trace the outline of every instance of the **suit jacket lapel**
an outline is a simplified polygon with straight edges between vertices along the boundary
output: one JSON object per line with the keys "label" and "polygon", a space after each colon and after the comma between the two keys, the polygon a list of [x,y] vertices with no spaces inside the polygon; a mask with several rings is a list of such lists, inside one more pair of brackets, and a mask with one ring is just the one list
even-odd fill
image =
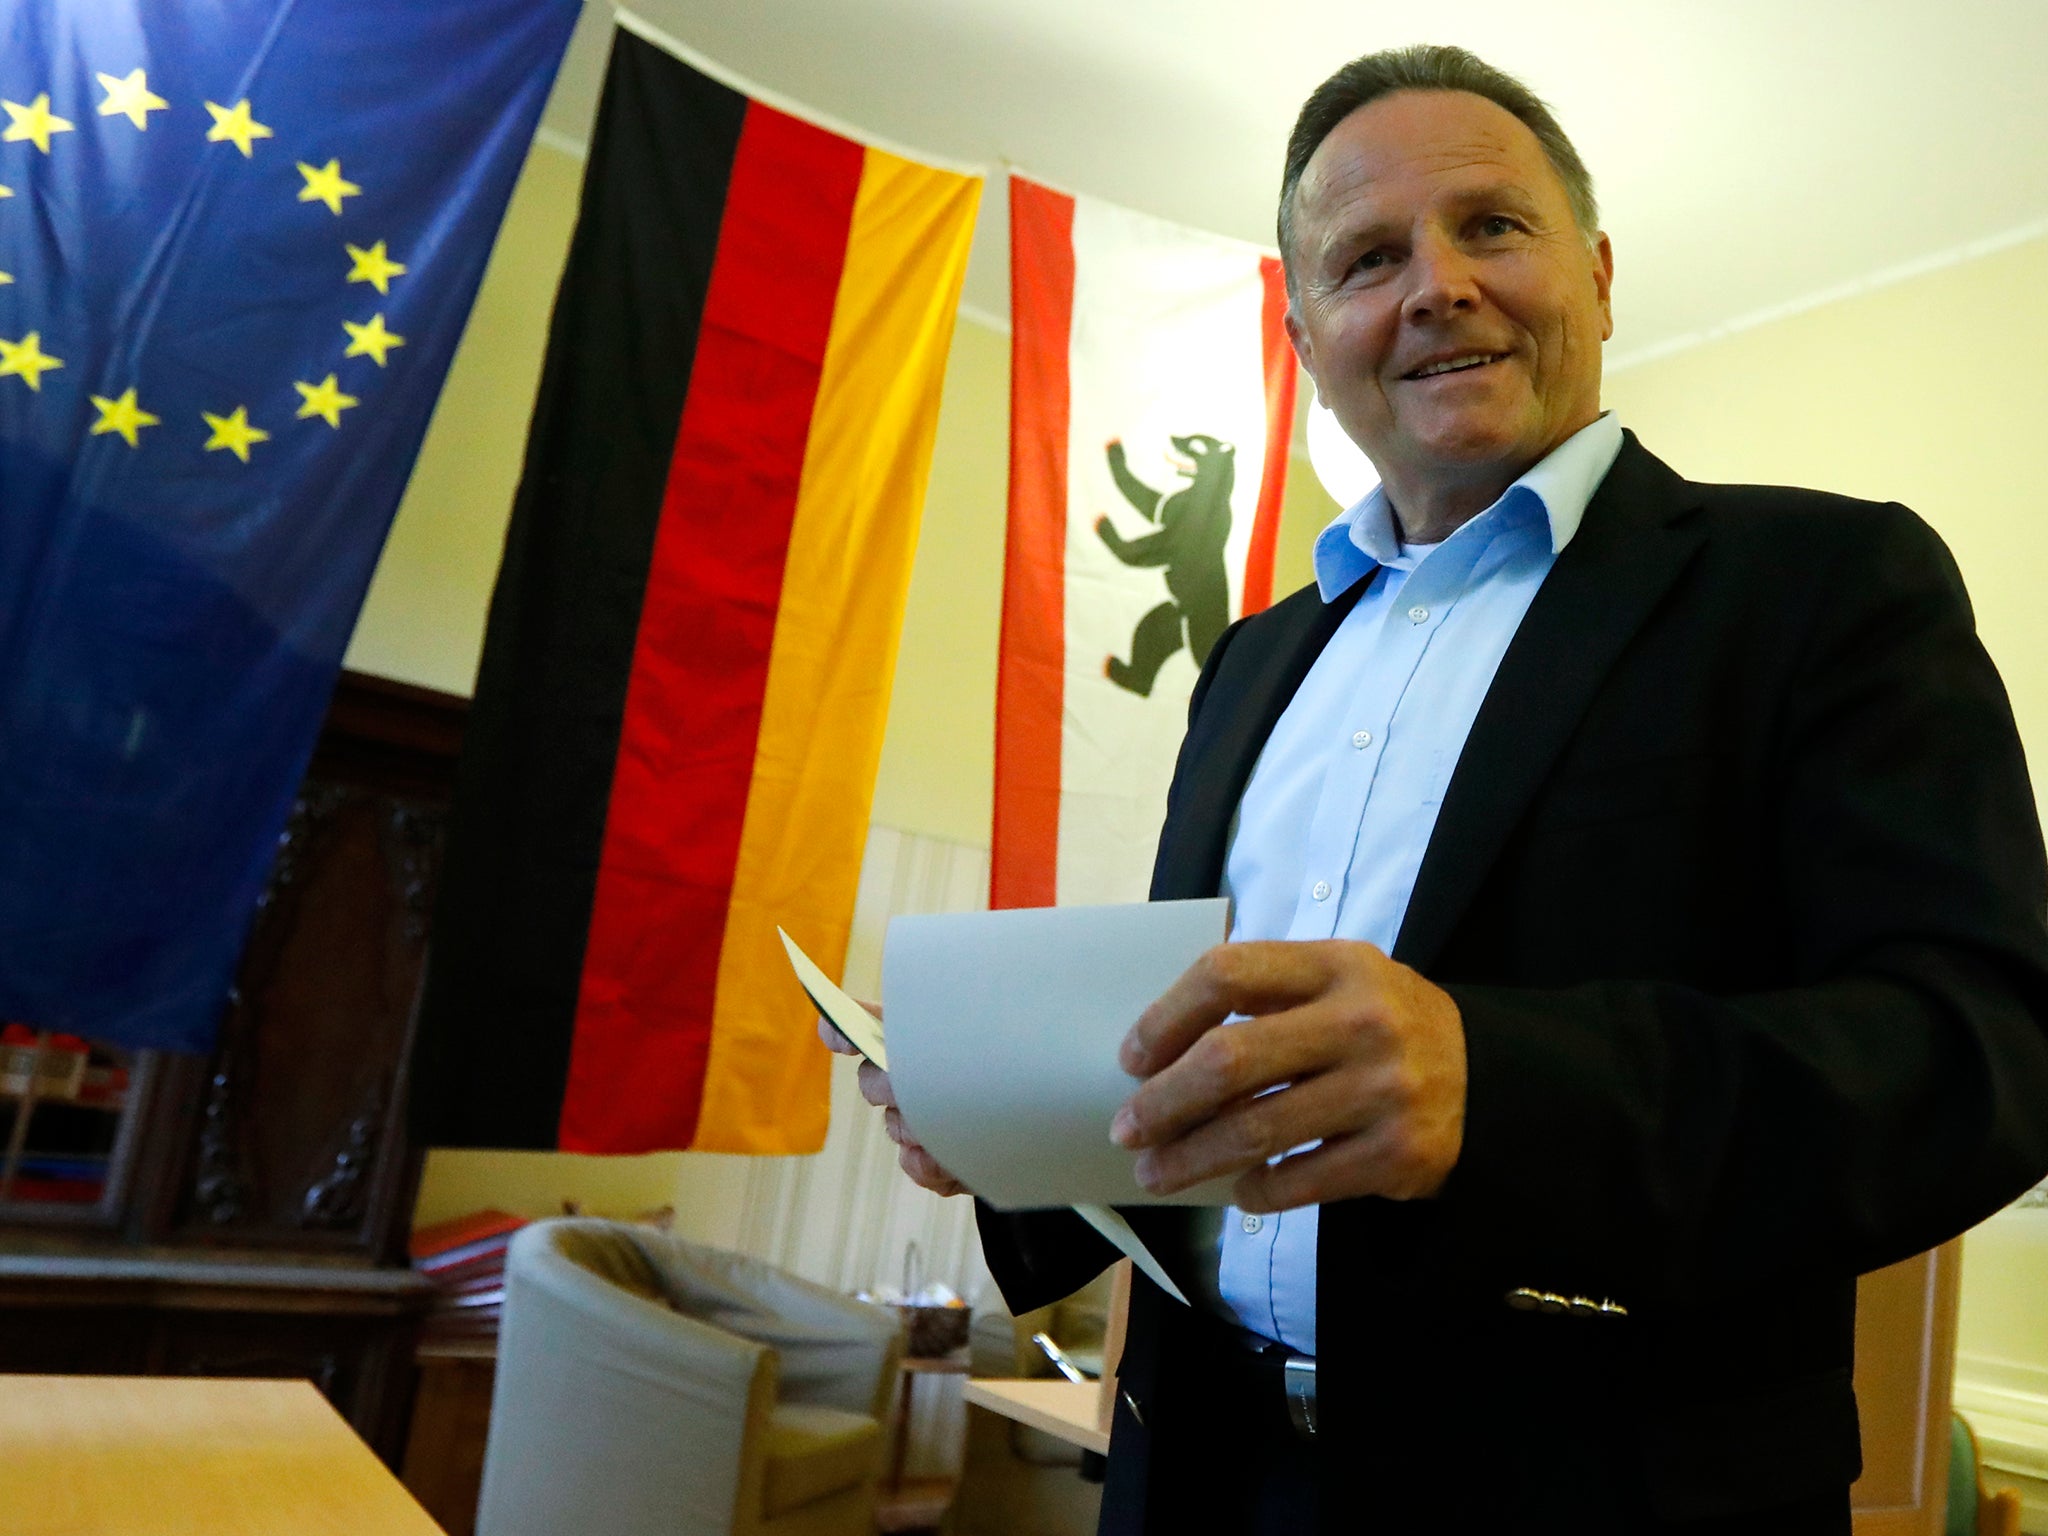
{"label": "suit jacket lapel", "polygon": [[1554,564],[1500,664],[1462,751],[1423,859],[1394,952],[1397,959],[1426,972],[1468,906],[1508,835],[1516,825],[1614,662],[1694,553],[1703,535],[1682,519],[1691,506],[1685,482],[1627,433],[1623,450],[1588,507],[1579,531]]}
{"label": "suit jacket lapel", "polygon": [[[1150,894],[1155,901],[1216,896],[1220,885],[1229,829],[1239,800],[1269,734],[1325,645],[1362,595],[1369,576],[1325,604],[1310,589],[1284,601],[1265,621],[1286,628],[1252,654],[1248,648],[1226,648],[1181,750],[1181,766],[1162,829]],[[1201,764],[1200,773],[1187,773],[1189,764]]]}

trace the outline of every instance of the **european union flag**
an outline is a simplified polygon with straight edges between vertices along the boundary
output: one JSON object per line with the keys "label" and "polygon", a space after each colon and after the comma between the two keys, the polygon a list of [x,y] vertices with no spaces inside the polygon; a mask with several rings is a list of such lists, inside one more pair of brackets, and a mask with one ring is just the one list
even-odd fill
{"label": "european union flag", "polygon": [[371,573],[470,307],[497,227],[579,7],[570,0],[0,0],[0,558],[0,1017],[134,1046],[204,1049],[210,1037]]}

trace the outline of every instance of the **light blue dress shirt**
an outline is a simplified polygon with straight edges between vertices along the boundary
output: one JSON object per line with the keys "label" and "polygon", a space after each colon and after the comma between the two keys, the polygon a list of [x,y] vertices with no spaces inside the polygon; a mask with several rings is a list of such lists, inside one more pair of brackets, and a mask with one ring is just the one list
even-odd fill
{"label": "light blue dress shirt", "polygon": [[[1240,802],[1228,844],[1222,893],[1232,898],[1232,941],[1347,938],[1393,949],[1444,792],[1489,685],[1528,608],[1622,446],[1621,427],[1608,412],[1560,445],[1485,509],[1436,546],[1404,546],[1386,495],[1377,488],[1318,535],[1312,560],[1320,595],[1328,602],[1369,574],[1370,584],[1320,654],[1263,747]],[[1315,1353],[1317,1207],[1261,1216],[1226,1210],[1219,1240],[1218,1290],[1244,1327],[1307,1354]]]}

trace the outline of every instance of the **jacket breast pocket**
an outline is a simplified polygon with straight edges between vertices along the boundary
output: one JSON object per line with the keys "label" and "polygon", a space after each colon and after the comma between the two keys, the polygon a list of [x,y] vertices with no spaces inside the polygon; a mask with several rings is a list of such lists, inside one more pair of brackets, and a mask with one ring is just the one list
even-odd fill
{"label": "jacket breast pocket", "polygon": [[1861,1472],[1860,1438],[1850,1372],[1846,1367],[1792,1379],[1737,1397],[1704,1402],[1668,1401],[1649,1411],[1640,1423],[1651,1499],[1660,1518],[1675,1521],[1721,1518],[1777,1506],[1849,1486]]}
{"label": "jacket breast pocket", "polygon": [[1681,753],[1574,766],[1559,774],[1536,800],[1531,821],[1539,828],[1579,827],[1685,813],[1708,801],[1722,766],[1717,758],[1707,753]]}

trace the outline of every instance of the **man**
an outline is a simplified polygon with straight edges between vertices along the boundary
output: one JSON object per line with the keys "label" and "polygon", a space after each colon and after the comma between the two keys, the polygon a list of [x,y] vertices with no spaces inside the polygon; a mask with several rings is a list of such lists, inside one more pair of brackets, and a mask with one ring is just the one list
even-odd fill
{"label": "man", "polygon": [[[1309,98],[1290,143],[1279,228],[1299,357],[1384,484],[1317,541],[1317,585],[1226,633],[1198,682],[1154,872],[1154,898],[1230,894],[1234,931],[1135,1023],[1123,1061],[1142,1081],[1112,1129],[1155,1192],[1234,1172],[1238,1205],[1208,1237],[1173,1210],[1135,1210],[1134,1224],[1206,1304],[1182,1308],[1142,1281],[1133,1299],[1103,1529],[1844,1533],[1859,1454],[1850,1375],[1855,1276],[1936,1244],[2000,1207],[2048,1167],[2048,876],[2016,732],[1946,550],[1909,511],[1795,490],[1685,483],[1598,410],[1613,263],[1583,166],[1548,112],[1525,88],[1457,49],[1413,49],[1356,60]],[[1007,1300],[1025,1308],[1073,1290],[1112,1256],[1068,1218],[982,1214],[984,1246]],[[931,1188],[956,1187],[890,1110],[905,1169]],[[886,1076],[865,1069],[864,1092],[891,1104]]]}

